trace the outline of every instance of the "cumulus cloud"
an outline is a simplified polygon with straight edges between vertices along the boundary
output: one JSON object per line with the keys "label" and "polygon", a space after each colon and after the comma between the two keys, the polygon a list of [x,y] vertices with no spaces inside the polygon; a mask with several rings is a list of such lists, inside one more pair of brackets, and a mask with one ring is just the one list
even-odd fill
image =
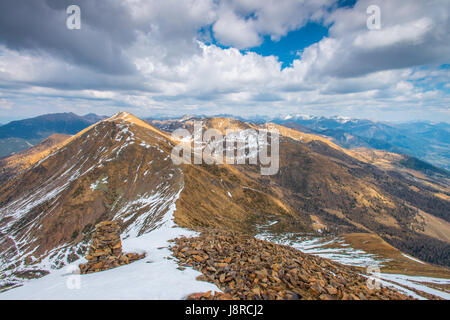
{"label": "cumulus cloud", "polygon": [[[227,112],[241,115],[298,112],[324,115],[337,113],[365,117],[390,117],[393,112],[421,115],[427,110],[448,116],[448,70],[439,66],[449,62],[450,52],[449,20],[450,4],[447,0],[436,0],[428,3],[418,0],[404,2],[383,0],[359,0],[353,7],[339,7],[336,0],[230,0],[226,1],[206,0],[127,0],[97,1],[81,0],[76,2],[81,8],[82,30],[68,30],[65,26],[65,8],[74,1],[58,0],[35,1],[5,0],[0,2],[0,100],[4,110],[11,107],[19,113],[48,112],[67,110],[106,113],[125,108],[140,115],[155,113],[179,114],[195,112],[211,114]],[[260,45],[267,36],[275,42],[294,30],[301,28],[311,21],[329,27],[328,36],[306,48],[302,48],[300,56],[285,69],[276,56],[262,56],[247,49]],[[367,30],[367,6],[374,4],[381,8],[381,30]]]}
{"label": "cumulus cloud", "polygon": [[[317,69],[322,72],[342,77],[355,76],[383,70],[399,69],[428,64],[436,65],[444,63],[448,63],[450,55],[450,24],[448,12],[450,12],[450,2],[443,0],[438,0],[429,2],[419,1],[402,2],[385,0],[359,0],[353,8],[344,8],[336,10],[326,18],[327,23],[332,24],[329,31],[331,42],[322,46],[316,45],[311,48],[316,53],[312,53],[322,58],[318,60]],[[377,5],[381,11],[381,30],[369,30],[365,27],[367,18],[366,9],[370,5]]]}
{"label": "cumulus cloud", "polygon": [[134,67],[127,57],[123,54],[123,48],[129,45],[135,37],[132,28],[126,26],[130,23],[125,9],[118,0],[111,1],[111,5],[107,5],[103,2],[83,0],[78,2],[83,8],[83,28],[74,32],[66,28],[66,19],[65,10],[71,1],[57,1],[53,0],[41,1],[30,1],[23,0],[9,1],[0,1],[0,39],[8,48],[19,50],[26,50],[35,54],[47,52],[75,64],[81,64],[98,71],[113,74],[129,74],[134,72]]}
{"label": "cumulus cloud", "polygon": [[272,40],[278,40],[290,31],[298,29],[307,24],[308,21],[319,21],[325,16],[326,9],[337,1],[331,0],[323,0],[311,1],[299,0],[295,1],[289,0],[268,0],[264,1],[252,0],[233,0],[221,2],[218,12],[218,18],[213,27],[214,35],[221,43],[239,48],[240,49],[258,46],[262,41],[262,36],[269,35]]}

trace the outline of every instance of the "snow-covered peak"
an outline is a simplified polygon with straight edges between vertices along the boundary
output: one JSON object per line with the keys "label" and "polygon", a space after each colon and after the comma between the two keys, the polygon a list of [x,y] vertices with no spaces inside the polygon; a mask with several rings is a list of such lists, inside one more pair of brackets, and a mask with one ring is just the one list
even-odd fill
{"label": "snow-covered peak", "polygon": [[331,117],[331,119],[335,120],[340,123],[343,124],[351,121],[354,120],[350,117],[339,115]]}
{"label": "snow-covered peak", "polygon": [[107,119],[108,121],[121,120],[127,120],[131,114],[125,111],[121,111],[119,112],[118,112],[111,117]]}
{"label": "snow-covered peak", "polygon": [[310,115],[295,113],[297,114],[288,114],[281,117],[279,118],[285,121],[288,120],[312,120],[318,118],[315,116]]}

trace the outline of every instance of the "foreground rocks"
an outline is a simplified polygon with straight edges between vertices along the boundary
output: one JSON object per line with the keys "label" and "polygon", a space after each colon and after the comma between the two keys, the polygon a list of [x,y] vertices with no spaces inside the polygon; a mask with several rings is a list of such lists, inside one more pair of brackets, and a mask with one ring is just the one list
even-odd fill
{"label": "foreground rocks", "polygon": [[93,236],[86,259],[88,260],[88,264],[80,264],[80,270],[82,274],[96,272],[106,270],[130,263],[136,260],[144,258],[145,254],[130,253],[124,254],[122,252],[122,245],[120,237],[120,226],[118,222],[114,221],[104,221],[95,226],[96,230]]}
{"label": "foreground rocks", "polygon": [[194,293],[187,299],[288,299],[353,300],[382,299],[397,300],[414,299],[383,286],[378,290],[370,290],[366,284],[366,279],[350,268],[323,258],[305,254],[293,248],[264,241],[258,240],[252,237],[224,231],[211,230],[202,232],[199,237],[175,239],[171,249],[178,260],[181,268],[189,266],[203,273],[197,280],[210,282],[215,284],[225,293]]}

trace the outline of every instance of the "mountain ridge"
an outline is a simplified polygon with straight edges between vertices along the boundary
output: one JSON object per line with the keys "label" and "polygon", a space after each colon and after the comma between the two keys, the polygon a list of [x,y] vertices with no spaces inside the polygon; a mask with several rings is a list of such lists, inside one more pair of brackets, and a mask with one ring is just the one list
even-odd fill
{"label": "mountain ridge", "polygon": [[293,115],[271,119],[271,121],[291,127],[295,127],[296,124],[301,125],[315,131],[316,134],[322,134],[331,137],[335,143],[347,148],[366,147],[409,155],[430,163],[443,169],[450,170],[449,156],[450,126],[447,122],[438,122],[416,121],[404,123],[393,123],[360,119],[354,119],[347,117],[339,117],[339,116],[327,118],[323,117]]}
{"label": "mountain ridge", "polygon": [[[406,205],[387,185],[394,183],[403,186],[412,183],[399,173],[395,175],[354,157],[355,153],[340,147],[325,138],[285,128],[280,140],[280,172],[273,177],[261,176],[257,168],[248,164],[238,166],[226,165],[174,165],[170,157],[175,142],[170,135],[125,112],[121,112],[110,118],[97,122],[59,144],[57,149],[34,163],[0,189],[0,226],[1,270],[7,274],[10,282],[18,281],[17,275],[60,267],[81,258],[85,252],[95,223],[105,220],[124,219],[123,237],[132,239],[158,230],[165,213],[175,205],[174,222],[183,228],[210,227],[219,226],[254,235],[264,225],[271,225],[265,230],[274,233],[303,232],[307,234],[365,232],[379,233],[391,243],[408,245],[417,239],[424,239],[415,220],[417,215],[425,217],[422,222],[424,232],[436,250],[443,243],[438,232],[428,230],[429,218],[438,219],[424,201]],[[266,128],[260,124],[245,123],[232,119],[217,118],[206,121],[206,126],[224,130],[228,128]],[[431,196],[422,183],[416,182],[417,191],[410,191],[426,200]],[[426,178],[430,191],[439,188],[432,178]],[[180,125],[192,129],[192,119],[185,119]],[[439,203],[449,203],[446,199],[432,198]],[[447,252],[442,250],[441,262],[445,262]],[[418,213],[417,206],[422,209],[423,213]],[[387,235],[394,235],[393,241]]]}
{"label": "mountain ridge", "polygon": [[80,116],[70,112],[68,113],[60,113],[48,114],[26,119],[13,121],[0,126],[0,157],[8,156],[24,150],[32,146],[37,144],[42,140],[54,134],[66,134],[73,135],[85,128],[105,118],[104,116],[98,116],[94,114],[89,114],[85,116]]}

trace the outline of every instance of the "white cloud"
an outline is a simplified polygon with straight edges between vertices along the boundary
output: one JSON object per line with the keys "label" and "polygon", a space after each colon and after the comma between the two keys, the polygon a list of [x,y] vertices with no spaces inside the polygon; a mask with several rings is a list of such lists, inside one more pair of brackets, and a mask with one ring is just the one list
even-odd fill
{"label": "white cloud", "polygon": [[416,45],[422,44],[426,39],[427,34],[433,31],[433,23],[431,19],[427,17],[421,19],[403,24],[384,28],[376,32],[367,32],[357,35],[352,45],[357,48],[368,49],[374,49],[378,48],[404,44],[405,43]]}
{"label": "white cloud", "polygon": [[11,110],[14,104],[13,102],[6,99],[0,99],[0,109],[3,110]]}
{"label": "white cloud", "polygon": [[214,35],[219,41],[225,45],[229,45],[234,46],[240,49],[251,47],[255,47],[261,44],[262,40],[255,28],[255,24],[253,20],[240,18],[231,10],[228,9],[223,12],[213,26]]}
{"label": "white cloud", "polygon": [[[126,0],[123,5],[132,19],[126,27],[132,28],[123,35],[133,34],[134,39],[126,46],[119,45],[121,53],[137,71],[131,74],[109,74],[48,51],[16,50],[0,45],[0,98],[2,102],[11,102],[16,110],[26,113],[26,109],[54,111],[55,107],[82,113],[80,110],[108,113],[126,108],[137,114],[198,112],[210,114],[228,112],[242,115],[249,114],[297,112],[318,114],[349,113],[346,115],[374,117],[392,116],[386,110],[405,112],[409,115],[422,114],[430,107],[435,111],[430,117],[448,116],[449,95],[435,88],[440,84],[449,84],[449,72],[438,68],[438,64],[448,62],[450,55],[450,36],[442,30],[449,27],[449,1],[436,1],[431,5],[419,0],[404,2],[377,0],[360,0],[355,7],[327,10],[335,1],[330,0],[310,1],[262,1],[250,0],[218,2],[212,0],[162,1]],[[258,45],[266,34],[275,40],[311,21],[322,21],[330,25],[329,36],[303,50],[301,57],[293,62],[292,67],[281,69],[281,63],[273,56],[265,57],[252,52],[243,52],[237,49]],[[382,30],[371,31],[366,28],[366,9],[369,4],[377,4],[381,8]],[[201,41],[210,29],[220,44],[232,46],[227,49]],[[109,30],[98,25],[96,30]],[[198,32],[202,27],[206,34]]]}
{"label": "white cloud", "polygon": [[[327,56],[316,62],[321,72],[341,77],[355,76],[383,70],[399,69],[428,64],[436,65],[449,62],[450,52],[450,24],[448,12],[450,12],[450,2],[445,0],[438,0],[430,2],[415,0],[404,2],[384,0],[359,0],[353,9],[344,8],[334,11],[326,18],[326,22],[331,24],[329,35],[334,41]],[[381,11],[381,30],[368,30],[366,26],[366,8],[370,5],[378,5]]]}
{"label": "white cloud", "polygon": [[230,1],[222,1],[219,7],[217,20],[213,27],[214,35],[222,44],[234,46],[241,49],[254,47],[259,45],[262,41],[262,36],[269,35],[272,40],[278,40],[290,31],[295,30],[305,25],[309,21],[320,21],[324,16],[328,7],[337,1],[333,0],[317,0],[313,1],[297,0],[268,0],[264,1],[256,0],[232,0]]}

